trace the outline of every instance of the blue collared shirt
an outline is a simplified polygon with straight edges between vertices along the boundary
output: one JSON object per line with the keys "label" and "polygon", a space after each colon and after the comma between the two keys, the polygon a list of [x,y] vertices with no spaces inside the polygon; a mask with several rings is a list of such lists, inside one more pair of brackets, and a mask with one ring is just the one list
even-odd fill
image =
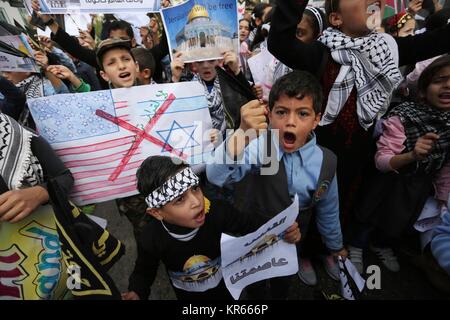
{"label": "blue collared shirt", "polygon": [[[277,146],[277,157],[278,161],[283,160],[285,167],[287,177],[289,193],[292,199],[296,193],[299,198],[299,208],[306,208],[311,204],[312,196],[316,190],[321,168],[323,157],[323,153],[316,143],[316,138],[314,132],[307,143],[296,151],[292,153],[285,153],[279,146],[278,140],[274,145]],[[214,152],[206,168],[207,177],[210,182],[219,186],[227,185],[241,180],[248,172],[258,170],[262,166],[264,147],[267,135],[261,135],[247,146],[241,159],[237,161],[233,161],[228,155],[225,150],[228,140],[225,140]],[[337,251],[343,248],[342,233],[339,218],[339,202],[337,180],[335,176],[327,191],[315,206],[317,227],[328,249],[332,251]],[[277,139],[275,135],[272,136]]]}

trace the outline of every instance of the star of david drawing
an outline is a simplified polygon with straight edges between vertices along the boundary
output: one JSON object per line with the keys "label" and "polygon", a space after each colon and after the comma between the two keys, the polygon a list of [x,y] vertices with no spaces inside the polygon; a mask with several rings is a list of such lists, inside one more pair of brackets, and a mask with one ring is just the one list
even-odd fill
{"label": "star of david drawing", "polygon": [[198,125],[181,126],[175,119],[171,125],[170,129],[160,130],[156,131],[158,135],[163,139],[164,145],[162,148],[161,152],[167,152],[166,145],[170,145],[175,149],[183,152],[184,149],[189,148],[193,148],[200,145],[193,136]]}

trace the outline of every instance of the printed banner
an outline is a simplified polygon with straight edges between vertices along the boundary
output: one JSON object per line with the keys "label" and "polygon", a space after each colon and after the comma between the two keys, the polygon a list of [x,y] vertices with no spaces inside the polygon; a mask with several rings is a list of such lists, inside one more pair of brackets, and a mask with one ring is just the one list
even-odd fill
{"label": "printed banner", "polygon": [[[133,11],[150,12],[158,12],[160,8],[160,0],[39,0],[42,13],[63,14],[68,13],[104,13],[127,12]],[[26,0],[27,4],[26,7],[31,8],[31,0]]]}
{"label": "printed banner", "polygon": [[222,272],[225,283],[233,298],[237,300],[245,287],[253,283],[270,278],[291,275],[298,271],[298,262],[296,246],[288,243],[282,240],[283,235],[285,230],[291,226],[296,220],[299,211],[298,202],[298,197],[296,196],[292,204],[253,233],[237,238],[222,234],[221,242],[222,264]]}
{"label": "printed banner", "polygon": [[180,5],[167,8],[162,10],[163,20],[168,38],[172,61],[174,52],[182,52],[182,61],[187,62],[200,61],[218,59],[222,58],[222,54],[227,51],[235,51],[237,54],[239,45],[238,34],[238,25],[236,0],[214,0],[206,1],[190,0]]}
{"label": "printed banner", "polygon": [[71,196],[74,202],[79,205],[101,202],[133,195],[138,193],[136,189],[136,171],[143,160],[152,155],[165,155],[180,158],[192,164],[204,163],[208,152],[212,149],[209,132],[212,126],[203,87],[197,82],[186,82],[174,84],[158,84],[78,94],[66,94],[40,98],[29,101],[29,106],[40,134],[48,141],[65,164],[71,171],[75,180]]}
{"label": "printed banner", "polygon": [[21,72],[39,72],[39,67],[35,63],[33,59],[32,49],[28,43],[24,35],[20,35],[16,36],[0,36],[0,71]]}

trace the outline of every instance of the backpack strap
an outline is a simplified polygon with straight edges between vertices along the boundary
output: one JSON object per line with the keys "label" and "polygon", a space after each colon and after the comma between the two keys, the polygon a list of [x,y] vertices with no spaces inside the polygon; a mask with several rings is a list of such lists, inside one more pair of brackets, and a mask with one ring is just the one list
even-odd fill
{"label": "backpack strap", "polygon": [[320,201],[323,196],[327,192],[332,181],[335,175],[337,166],[337,158],[333,152],[326,148],[319,146],[319,147],[323,152],[323,158],[321,168],[317,185],[315,192],[313,194],[310,205],[308,207],[301,209],[297,220],[300,230],[302,234],[302,239],[305,239],[307,233],[311,218],[313,214],[315,205]]}
{"label": "backpack strap", "polygon": [[337,165],[337,158],[335,154],[330,150],[324,147],[320,146],[319,147],[323,152],[323,159],[320,173],[316,190],[312,198],[312,201],[309,207],[313,208],[326,192],[328,189],[336,173]]}

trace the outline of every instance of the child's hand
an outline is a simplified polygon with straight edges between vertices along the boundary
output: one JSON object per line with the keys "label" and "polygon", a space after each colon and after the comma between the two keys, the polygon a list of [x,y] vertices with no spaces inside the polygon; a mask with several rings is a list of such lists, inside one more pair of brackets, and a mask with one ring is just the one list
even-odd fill
{"label": "child's hand", "polygon": [[262,104],[259,100],[253,100],[242,106],[240,110],[241,116],[240,130],[241,128],[244,132],[249,129],[260,130],[264,130],[268,128],[268,125],[266,117],[268,113],[266,105]]}
{"label": "child's hand", "polygon": [[261,85],[259,84],[255,84],[252,89],[253,89],[253,91],[255,95],[259,100],[263,100],[263,90]]}
{"label": "child's hand", "polygon": [[295,221],[293,225],[292,225],[287,229],[285,231],[284,238],[283,236],[284,241],[288,242],[289,243],[296,243],[300,241],[301,239],[301,235],[300,231],[298,227],[298,223],[296,222]]}
{"label": "child's hand", "polygon": [[228,51],[228,52],[223,53],[223,57],[224,61],[223,62],[224,66],[228,66],[228,68],[235,74],[233,75],[237,75],[240,73],[240,69],[239,62],[237,55],[232,51]]}
{"label": "child's hand", "polygon": [[0,221],[8,221],[11,223],[15,223],[23,219],[33,212],[38,207],[42,204],[48,202],[49,196],[47,190],[39,185],[34,187],[9,191],[0,195]]}
{"label": "child's hand", "polygon": [[185,65],[181,58],[182,54],[182,52],[178,52],[174,54],[174,59],[171,63],[172,79],[173,82],[179,82],[181,78],[182,73],[185,66]]}
{"label": "child's hand", "polygon": [[49,21],[52,17],[52,16],[47,14],[43,14],[39,13],[40,11],[40,5],[38,0],[32,0],[32,3],[31,3],[33,11],[36,12],[37,16],[45,23]]}
{"label": "child's hand", "polygon": [[35,59],[38,65],[42,67],[45,71],[47,69],[49,60],[48,59],[47,55],[43,52],[41,51],[37,51],[34,56]]}
{"label": "child's hand", "polygon": [[49,37],[43,36],[39,36],[39,40],[42,45],[47,49],[50,51],[51,51],[53,47],[53,43],[51,39]]}
{"label": "child's hand", "polygon": [[171,2],[168,0],[161,0],[160,5],[162,8],[166,8],[171,6]]}
{"label": "child's hand", "polygon": [[140,300],[140,297],[133,291],[129,292],[126,292],[121,294],[122,300]]}
{"label": "child's hand", "polygon": [[215,145],[219,140],[220,134],[221,132],[219,130],[215,129],[211,129],[210,134],[210,139],[211,143]]}
{"label": "child's hand", "polygon": [[412,152],[414,159],[419,161],[424,160],[425,160],[433,148],[435,141],[439,139],[438,135],[434,133],[428,133],[418,139]]}
{"label": "child's hand", "polygon": [[70,78],[75,76],[71,70],[66,67],[62,65],[51,65],[47,67],[47,71],[51,72],[53,74],[60,79],[69,79],[70,81]]}
{"label": "child's hand", "polygon": [[93,49],[95,48],[95,41],[92,37],[90,33],[87,31],[79,30],[80,37],[84,42],[86,47]]}
{"label": "child's hand", "polygon": [[422,9],[422,6],[423,0],[413,0],[409,2],[408,9],[407,8],[408,13],[414,16]]}

